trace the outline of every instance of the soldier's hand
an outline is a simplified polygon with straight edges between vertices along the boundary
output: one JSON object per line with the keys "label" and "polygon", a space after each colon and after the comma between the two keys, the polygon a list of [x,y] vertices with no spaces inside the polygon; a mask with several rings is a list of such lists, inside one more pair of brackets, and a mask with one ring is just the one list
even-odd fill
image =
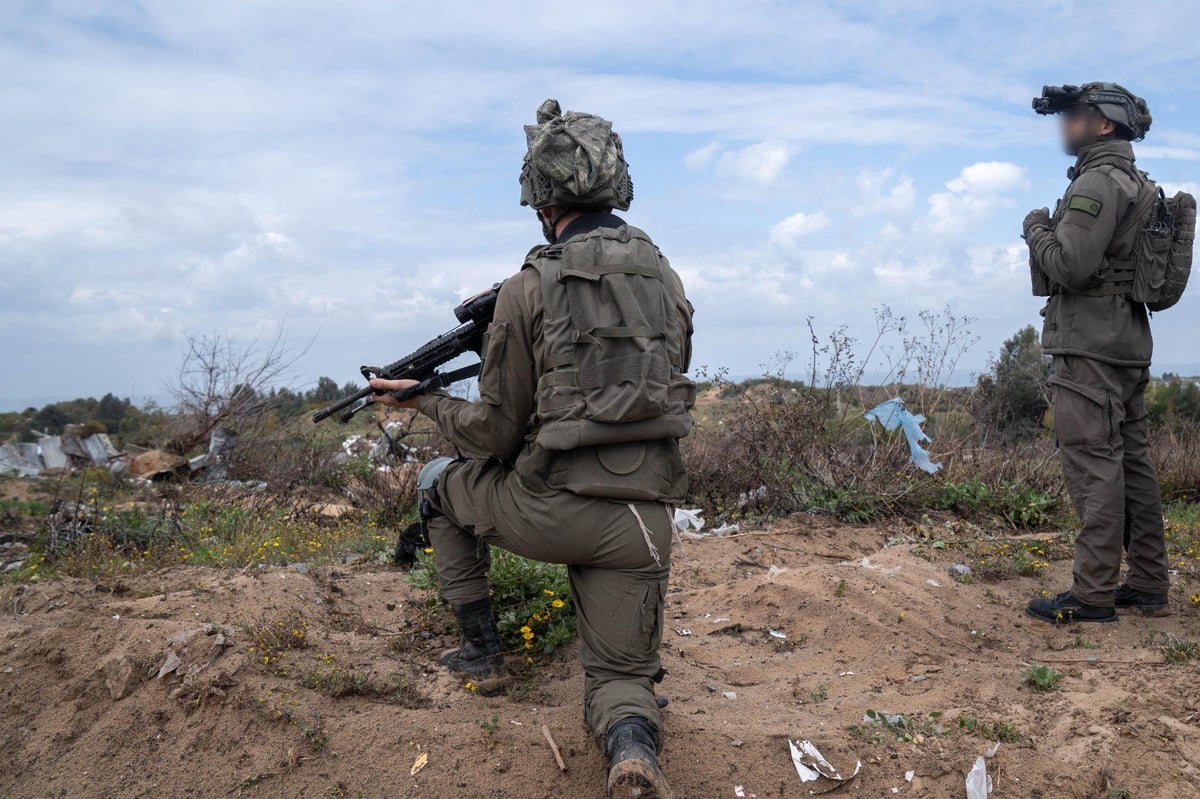
{"label": "soldier's hand", "polygon": [[374,402],[390,407],[412,409],[416,409],[418,400],[416,396],[402,402],[397,401],[392,395],[392,393],[418,386],[419,381],[413,380],[390,380],[375,378],[369,381],[370,386],[377,391],[388,392],[374,396]]}
{"label": "soldier's hand", "polygon": [[1051,220],[1050,214],[1048,208],[1041,208],[1030,211],[1025,218],[1023,225],[1023,237],[1027,239],[1030,232],[1034,227],[1049,227]]}

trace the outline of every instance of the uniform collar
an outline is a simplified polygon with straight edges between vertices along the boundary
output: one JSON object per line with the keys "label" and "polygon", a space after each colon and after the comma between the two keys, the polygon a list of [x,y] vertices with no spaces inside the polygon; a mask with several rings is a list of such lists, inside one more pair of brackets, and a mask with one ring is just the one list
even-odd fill
{"label": "uniform collar", "polygon": [[1113,159],[1123,159],[1133,163],[1135,158],[1131,143],[1123,140],[1111,140],[1096,143],[1080,150],[1076,163],[1068,172],[1068,177],[1074,179],[1087,170],[1103,161],[1109,161]]}
{"label": "uniform collar", "polygon": [[618,228],[625,224],[621,218],[607,210],[585,212],[569,223],[558,237],[556,243],[561,244],[574,237],[586,234],[600,228]]}

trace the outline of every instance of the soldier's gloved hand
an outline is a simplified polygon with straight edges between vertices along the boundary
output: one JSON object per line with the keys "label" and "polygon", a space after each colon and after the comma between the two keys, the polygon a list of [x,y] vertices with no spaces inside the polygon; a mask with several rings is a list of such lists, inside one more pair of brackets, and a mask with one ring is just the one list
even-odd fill
{"label": "soldier's gloved hand", "polygon": [[1051,220],[1050,214],[1048,208],[1039,208],[1028,213],[1024,220],[1023,227],[1023,238],[1027,239],[1031,230],[1036,227],[1049,227]]}

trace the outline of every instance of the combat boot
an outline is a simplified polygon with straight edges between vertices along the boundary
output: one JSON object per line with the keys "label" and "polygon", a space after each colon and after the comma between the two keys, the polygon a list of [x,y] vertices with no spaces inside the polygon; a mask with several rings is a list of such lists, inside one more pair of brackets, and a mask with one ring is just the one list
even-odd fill
{"label": "combat boot", "polygon": [[628,717],[615,723],[608,731],[606,748],[610,761],[607,790],[608,799],[670,799],[672,795],[657,760],[654,728],[645,719],[638,717]]}
{"label": "combat boot", "polygon": [[1027,606],[1027,613],[1037,619],[1055,624],[1064,624],[1072,622],[1118,622],[1118,616],[1113,608],[1100,607],[1088,605],[1076,599],[1070,590],[1051,598],[1042,598],[1031,600]]}
{"label": "combat boot", "polygon": [[468,676],[475,682],[501,680],[505,675],[505,664],[497,625],[490,598],[452,607],[461,629],[461,648],[445,653],[437,662],[452,673]]}
{"label": "combat boot", "polygon": [[1168,594],[1154,594],[1137,590],[1127,583],[1123,583],[1114,591],[1114,604],[1117,609],[1127,609],[1144,616],[1159,617],[1169,615]]}

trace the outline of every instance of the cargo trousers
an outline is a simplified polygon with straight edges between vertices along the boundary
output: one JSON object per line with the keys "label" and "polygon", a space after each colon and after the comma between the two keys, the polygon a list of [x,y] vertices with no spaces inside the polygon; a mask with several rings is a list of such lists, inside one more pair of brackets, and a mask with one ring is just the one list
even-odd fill
{"label": "cargo trousers", "polygon": [[1158,594],[1169,593],[1169,577],[1159,485],[1148,447],[1148,429],[1144,395],[1150,378],[1145,367],[1119,367],[1081,356],[1056,355],[1053,359],[1053,416],[1067,490],[1082,524],[1075,545],[1072,594],[1080,601],[1096,607],[1113,607],[1115,589],[1120,582],[1121,553],[1125,548],[1128,565],[1127,582],[1136,590]]}
{"label": "cargo trousers", "polygon": [[512,469],[495,460],[469,459],[451,463],[438,479],[437,500],[442,515],[428,520],[430,539],[436,561],[440,589],[447,600],[457,606],[489,597],[490,544],[537,561],[566,564],[577,615],[580,660],[585,674],[584,719],[602,746],[612,724],[630,716],[644,717],[654,728],[661,748],[661,718],[653,687],[664,675],[659,654],[673,527],[670,507],[662,503],[614,501],[555,491],[537,495],[526,490]]}

